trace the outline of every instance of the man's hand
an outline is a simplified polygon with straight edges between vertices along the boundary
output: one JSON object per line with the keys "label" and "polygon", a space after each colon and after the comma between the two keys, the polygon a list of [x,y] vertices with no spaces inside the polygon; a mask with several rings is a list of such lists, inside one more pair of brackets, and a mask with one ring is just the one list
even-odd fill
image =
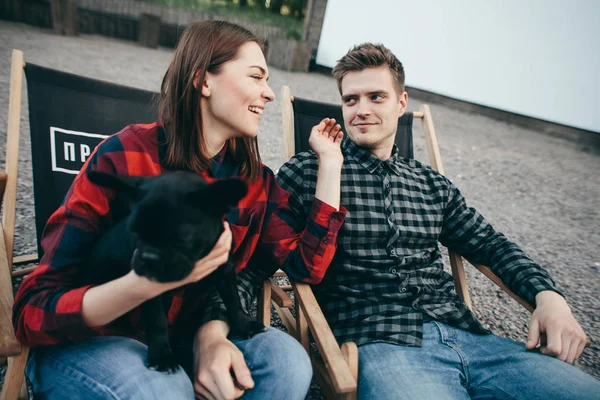
{"label": "man's hand", "polygon": [[317,125],[312,128],[309,140],[309,145],[316,154],[320,162],[334,162],[340,165],[343,163],[343,157],[340,146],[343,136],[340,125],[336,123],[335,119],[325,118]]}
{"label": "man's hand", "polygon": [[246,390],[254,387],[254,383],[241,351],[226,337],[228,329],[226,323],[222,321],[210,321],[201,327],[196,336],[194,344],[194,374],[195,378],[193,384],[197,399],[217,400],[234,399],[240,398]]}
{"label": "man's hand", "polygon": [[546,341],[541,343],[539,349],[542,354],[549,355],[571,364],[580,356],[584,349],[589,343],[589,339],[579,324],[572,315],[571,310],[563,297],[554,291],[542,291],[536,295],[536,300],[537,306],[532,315],[529,325],[528,339],[525,347],[530,350],[535,348],[540,340],[541,334],[546,334]]}

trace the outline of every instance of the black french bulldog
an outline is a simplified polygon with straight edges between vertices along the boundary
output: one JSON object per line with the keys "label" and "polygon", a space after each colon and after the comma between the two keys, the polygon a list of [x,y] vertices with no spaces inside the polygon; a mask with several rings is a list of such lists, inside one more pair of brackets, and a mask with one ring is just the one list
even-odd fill
{"label": "black french bulldog", "polygon": [[[210,184],[194,173],[181,171],[149,177],[114,175],[90,170],[88,177],[94,184],[126,193],[132,201],[132,210],[128,216],[113,226],[99,238],[90,255],[89,262],[83,273],[83,279],[91,283],[103,283],[126,274],[132,269],[139,275],[158,282],[175,282],[183,279],[192,271],[195,262],[209,253],[224,230],[222,221],[225,214],[232,209],[247,192],[247,185],[240,179],[221,180]],[[147,301],[141,305],[142,319],[145,324],[148,342],[148,365],[150,369],[171,373],[177,370],[178,364],[173,356],[168,337],[168,322],[161,295]],[[230,335],[248,338],[265,330],[264,325],[252,319],[243,311],[237,289],[235,269],[229,260],[206,278],[217,284],[217,289],[226,307],[231,331]]]}

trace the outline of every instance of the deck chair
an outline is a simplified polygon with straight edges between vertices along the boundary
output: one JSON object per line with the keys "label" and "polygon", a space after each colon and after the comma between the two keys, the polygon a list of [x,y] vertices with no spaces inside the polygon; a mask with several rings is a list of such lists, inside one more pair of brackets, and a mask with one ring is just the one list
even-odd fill
{"label": "deck chair", "polygon": [[[358,371],[358,349],[354,343],[343,343],[340,347],[331,331],[309,284],[291,281],[289,286],[272,290],[272,300],[276,310],[287,329],[305,347],[311,358],[315,377],[327,399],[356,399]],[[333,105],[292,97],[288,86],[282,86],[282,112],[285,155],[287,160],[298,152],[309,150],[308,140],[312,127],[326,117],[334,118],[338,121],[343,121],[341,107]],[[413,158],[412,126],[415,118],[421,121],[426,141],[430,165],[440,173],[444,173],[429,105],[422,105],[419,111],[405,114],[399,120],[395,142],[401,155],[407,158]],[[461,256],[449,251],[449,258],[456,291],[471,310],[472,306],[469,294]],[[528,310],[533,313],[533,306],[510,290],[489,267],[477,264],[472,264]],[[293,313],[290,305],[292,301],[282,288],[293,291],[295,301]],[[314,345],[309,342],[309,332],[314,340]],[[277,276],[284,276],[284,272],[278,271]]]}
{"label": "deck chair", "polygon": [[[132,123],[150,123],[157,120],[153,99],[155,93],[74,75],[24,62],[23,53],[13,49],[12,58],[6,165],[5,173],[0,173],[0,186],[4,206],[2,224],[4,235],[0,235],[0,361],[8,356],[8,367],[0,399],[11,400],[18,398],[22,386],[28,350],[16,340],[12,324],[12,309],[14,298],[11,278],[29,274],[35,267],[13,270],[13,266],[19,263],[35,263],[41,256],[40,239],[47,220],[60,205],[74,178],[97,144],[109,135]],[[27,79],[35,209],[36,238],[38,246],[38,253],[13,258],[18,163],[23,70]],[[258,316],[268,325],[270,321],[270,312]],[[261,304],[270,304],[269,300],[260,300]],[[26,390],[21,390],[22,397],[26,398]],[[270,281],[263,286],[270,288]]]}
{"label": "deck chair", "polygon": [[[16,399],[22,384],[28,352],[15,338],[11,320],[13,299],[12,282],[11,277],[26,275],[36,267],[13,270],[13,265],[37,262],[42,254],[40,239],[46,222],[54,210],[59,207],[73,180],[97,144],[109,135],[118,131],[131,122],[148,123],[156,121],[156,113],[152,104],[153,92],[112,84],[54,70],[25,62],[21,51],[13,50],[12,57],[6,165],[6,170],[2,177],[5,184],[2,197],[4,205],[2,223],[4,235],[0,235],[0,357],[9,357],[7,371],[2,391],[2,399]],[[19,145],[22,84],[23,70],[26,74],[29,105],[29,114],[33,175],[37,253],[13,258]]]}

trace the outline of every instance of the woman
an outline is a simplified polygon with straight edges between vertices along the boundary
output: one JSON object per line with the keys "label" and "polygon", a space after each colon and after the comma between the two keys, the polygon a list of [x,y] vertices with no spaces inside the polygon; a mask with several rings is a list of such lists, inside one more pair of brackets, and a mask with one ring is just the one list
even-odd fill
{"label": "woman", "polygon": [[[220,299],[201,282],[227,259],[230,251],[238,274],[238,284],[245,306],[255,300],[259,285],[287,260],[294,260],[288,272],[293,278],[315,283],[321,280],[332,257],[345,210],[339,206],[339,186],[317,184],[313,212],[304,226],[290,226],[286,214],[293,212],[287,193],[276,185],[272,171],[260,162],[256,135],[264,107],[276,97],[267,84],[268,70],[260,43],[254,35],[239,26],[217,20],[192,24],[183,34],[162,83],[159,104],[159,123],[128,126],[99,145],[77,176],[62,206],[50,217],[42,239],[44,255],[37,270],[24,280],[15,299],[14,324],[19,340],[32,349],[26,372],[39,398],[132,399],[186,399],[193,398],[222,399],[244,398],[304,399],[313,374],[306,353],[293,338],[272,328],[247,340],[229,340],[226,319]],[[86,268],[86,256],[100,235],[129,213],[129,200],[111,190],[101,189],[90,182],[86,173],[93,170],[119,174],[152,175],[187,169],[210,179],[241,177],[249,184],[249,193],[228,216],[225,231],[211,252],[196,263],[191,274],[180,282],[157,284],[133,273],[97,286],[85,285],[77,280],[79,270]],[[176,356],[183,368],[171,375],[149,370],[145,364],[147,349],[137,307],[146,300],[169,291],[172,295],[169,318]],[[314,129],[310,142],[322,163],[318,180],[334,182],[341,169],[340,126],[326,119]]]}

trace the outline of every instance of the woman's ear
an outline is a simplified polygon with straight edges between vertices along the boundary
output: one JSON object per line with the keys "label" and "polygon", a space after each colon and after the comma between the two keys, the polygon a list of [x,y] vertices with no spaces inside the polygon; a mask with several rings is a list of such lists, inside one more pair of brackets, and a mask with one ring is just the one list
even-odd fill
{"label": "woman's ear", "polygon": [[[198,71],[197,76],[194,80],[194,85],[197,90],[200,89],[203,97],[210,97],[212,91],[211,88],[211,74],[207,72],[207,73],[204,74],[204,79],[201,81],[202,76],[201,75]],[[199,89],[200,84],[201,82],[201,87]]]}
{"label": "woman's ear", "polygon": [[193,85],[196,90],[200,89],[203,96],[205,97],[209,97],[211,92],[209,83],[208,82],[209,77],[208,75],[210,74],[205,74],[204,79],[201,85],[202,74],[202,70],[197,70],[194,76]]}

